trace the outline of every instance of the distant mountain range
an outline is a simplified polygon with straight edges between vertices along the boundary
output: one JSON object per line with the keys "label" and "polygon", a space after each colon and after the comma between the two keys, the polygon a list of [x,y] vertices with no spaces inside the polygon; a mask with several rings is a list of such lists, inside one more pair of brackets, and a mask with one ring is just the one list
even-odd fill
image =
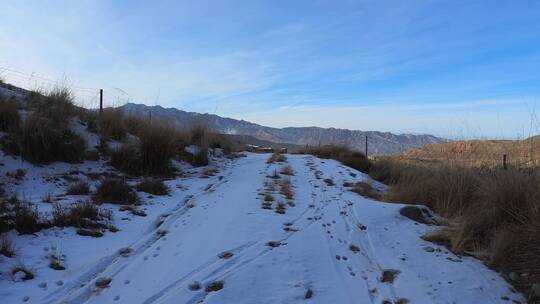
{"label": "distant mountain range", "polygon": [[164,108],[160,106],[149,106],[142,104],[129,103],[120,107],[126,114],[150,116],[153,118],[166,119],[175,122],[177,126],[184,128],[203,123],[216,132],[224,134],[233,135],[236,139],[245,143],[258,144],[270,143],[300,146],[311,145],[337,144],[344,145],[356,150],[365,151],[365,137],[368,136],[368,154],[389,154],[401,152],[407,149],[427,144],[440,143],[447,141],[441,138],[430,135],[396,134],[385,132],[313,127],[297,127],[277,128],[267,127],[246,121],[222,117],[211,114],[203,114],[183,111],[175,108]]}

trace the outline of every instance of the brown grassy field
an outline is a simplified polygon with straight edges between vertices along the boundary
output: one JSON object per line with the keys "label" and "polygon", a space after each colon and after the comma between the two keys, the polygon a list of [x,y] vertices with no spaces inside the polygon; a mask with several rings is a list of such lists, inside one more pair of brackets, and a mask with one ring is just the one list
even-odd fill
{"label": "brown grassy field", "polygon": [[481,140],[459,141],[451,142],[440,144],[431,144],[408,150],[398,155],[400,159],[405,160],[425,162],[444,162],[453,161],[462,163],[473,166],[486,166],[490,167],[502,165],[503,159],[503,155],[507,155],[507,164],[515,166],[535,166],[540,164],[540,136],[536,136],[523,140]]}

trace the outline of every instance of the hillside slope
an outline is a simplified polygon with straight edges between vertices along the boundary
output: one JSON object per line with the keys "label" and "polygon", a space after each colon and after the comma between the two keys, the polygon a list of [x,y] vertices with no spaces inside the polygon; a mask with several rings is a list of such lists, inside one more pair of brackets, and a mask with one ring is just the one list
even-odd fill
{"label": "hillside slope", "polygon": [[160,106],[148,106],[141,104],[129,103],[121,107],[127,113],[147,116],[151,112],[152,117],[157,117],[173,121],[178,125],[185,128],[201,122],[206,124],[215,131],[226,134],[247,135],[255,137],[259,139],[276,143],[284,143],[305,146],[303,145],[336,144],[345,145],[358,150],[364,151],[365,143],[365,137],[368,136],[369,154],[383,154],[396,153],[414,147],[426,144],[439,143],[445,140],[431,135],[423,135],[403,134],[397,135],[389,132],[363,131],[331,128],[305,127],[272,128],[241,120],[226,118],[211,114],[202,114],[183,111],[173,108],[164,108]]}

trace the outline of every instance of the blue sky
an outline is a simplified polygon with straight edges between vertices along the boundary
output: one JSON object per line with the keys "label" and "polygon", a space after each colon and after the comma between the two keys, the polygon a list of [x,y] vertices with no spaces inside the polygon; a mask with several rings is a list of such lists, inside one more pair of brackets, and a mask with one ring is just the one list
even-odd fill
{"label": "blue sky", "polygon": [[397,132],[430,133],[451,138],[518,138],[540,133],[540,123],[535,117],[540,101],[540,1],[38,1],[3,1],[0,13],[0,76],[7,81],[31,88],[52,86],[57,81],[69,83],[81,102],[88,106],[96,106],[96,88],[105,88],[106,104],[115,105],[130,101],[222,115],[277,127],[294,126],[316,126]]}

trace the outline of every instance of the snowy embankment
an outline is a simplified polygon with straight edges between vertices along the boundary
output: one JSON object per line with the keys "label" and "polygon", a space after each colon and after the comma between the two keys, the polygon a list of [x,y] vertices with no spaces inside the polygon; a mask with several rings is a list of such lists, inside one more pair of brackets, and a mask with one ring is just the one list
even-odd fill
{"label": "snowy embankment", "polygon": [[[200,171],[189,169],[184,177],[166,181],[172,192],[167,196],[149,196],[139,192],[146,217],[133,216],[114,205],[103,205],[112,211],[114,224],[120,231],[97,238],[78,236],[73,228],[51,228],[32,235],[18,236],[12,231],[9,236],[16,246],[18,255],[13,258],[2,258],[0,269],[4,275],[0,281],[0,303],[181,303],[408,303],[504,303],[513,300],[523,302],[521,295],[511,292],[509,284],[474,258],[456,256],[442,247],[425,241],[419,238],[433,227],[417,223],[400,215],[398,210],[404,205],[382,203],[362,197],[343,186],[344,182],[355,182],[369,179],[366,175],[335,162],[304,155],[287,155],[288,161],[267,163],[268,154],[249,154],[233,161],[223,159],[216,175],[202,178]],[[40,201],[45,194],[60,195],[65,191],[61,183],[49,183],[50,178],[68,171],[78,171],[82,178],[98,164],[90,162],[80,165],[53,165],[40,168],[27,166],[27,175],[10,189],[32,201],[45,213],[52,207]],[[23,263],[34,272],[35,278],[27,281],[13,281],[8,270],[18,263]],[[50,269],[47,261],[52,251],[61,256],[67,270],[59,271]],[[3,173],[26,166],[3,156]],[[280,173],[284,165],[290,165],[294,175]],[[63,201],[76,200],[74,196],[62,196]],[[282,186],[290,180],[290,192]]]}

